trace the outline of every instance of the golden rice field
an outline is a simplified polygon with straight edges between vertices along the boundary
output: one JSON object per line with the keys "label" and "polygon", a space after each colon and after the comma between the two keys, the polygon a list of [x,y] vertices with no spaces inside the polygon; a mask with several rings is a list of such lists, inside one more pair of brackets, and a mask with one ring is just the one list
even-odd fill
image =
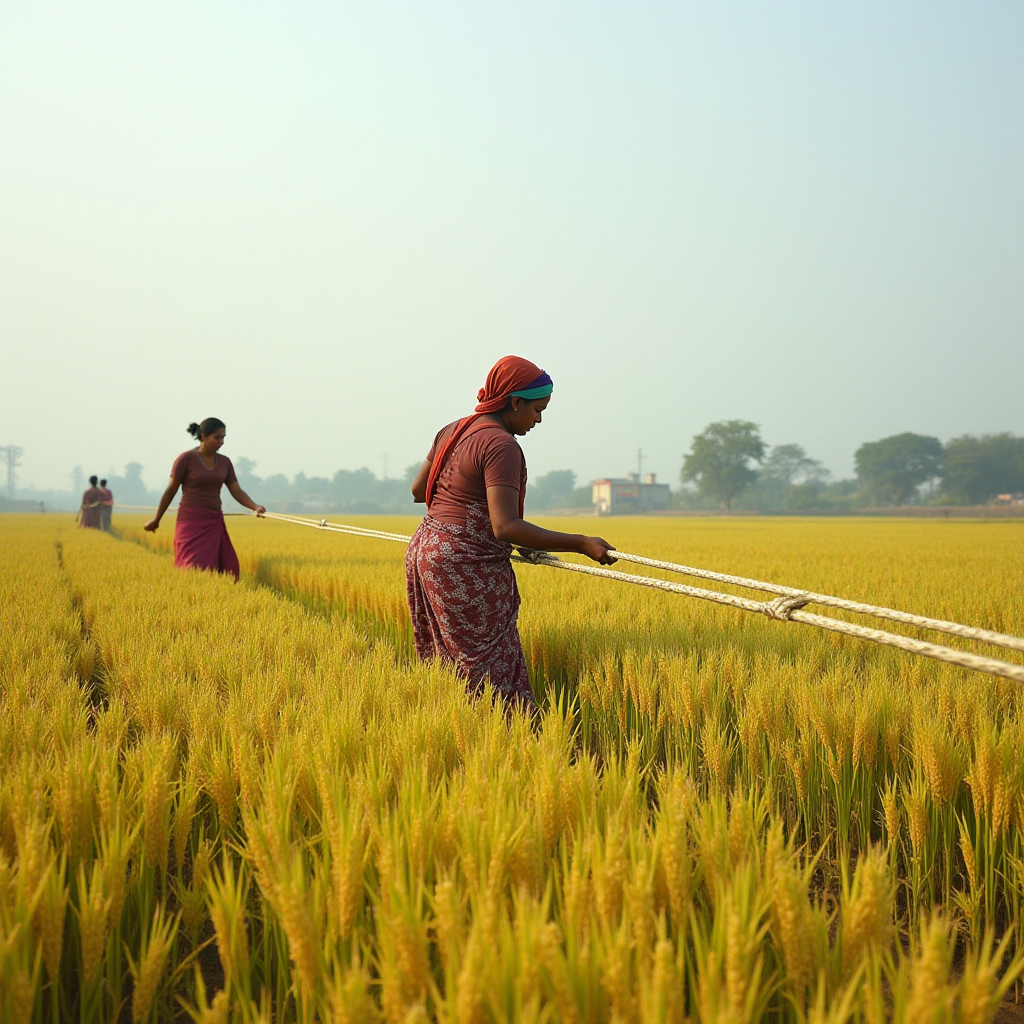
{"label": "golden rice field", "polygon": [[[270,521],[228,520],[243,566],[243,582],[171,567],[169,521],[155,537],[141,533],[142,517],[115,516],[119,536],[76,530],[70,517],[6,516],[0,519],[0,1013],[5,1022],[452,1022],[977,1022],[1015,1019],[1024,953],[1024,707],[1018,685],[871,645],[690,600],[533,566],[517,567],[524,603],[520,629],[544,714],[535,724],[468,696],[457,678],[412,660],[400,544],[336,536]],[[629,519],[602,521],[599,528],[618,548],[1024,634],[1024,524],[1017,522]],[[594,521],[557,521],[557,528],[594,530]],[[414,519],[381,522],[411,533]]]}

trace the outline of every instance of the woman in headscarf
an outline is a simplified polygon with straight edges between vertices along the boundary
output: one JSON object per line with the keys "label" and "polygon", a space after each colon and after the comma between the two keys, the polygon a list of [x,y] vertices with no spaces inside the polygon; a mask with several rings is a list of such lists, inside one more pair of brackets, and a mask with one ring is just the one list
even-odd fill
{"label": "woman in headscarf", "polygon": [[525,457],[516,439],[541,422],[554,388],[550,376],[533,362],[510,355],[498,361],[488,375],[474,414],[447,425],[438,433],[411,487],[415,502],[426,502],[429,511],[414,535],[406,556],[407,591],[417,654],[423,660],[435,658],[454,666],[476,693],[488,682],[508,705],[531,709],[535,706],[517,626],[520,597],[509,558],[514,545],[535,550],[577,552],[603,564],[613,564],[612,547],[601,538],[549,531],[523,519],[527,475]]}
{"label": "woman in headscarf", "polygon": [[90,486],[84,493],[81,501],[79,527],[84,528],[103,529],[101,506],[103,498],[103,491],[98,485],[98,479],[95,475],[89,477]]}
{"label": "woman in headscarf", "polygon": [[263,516],[266,510],[252,500],[240,486],[230,459],[218,453],[226,437],[226,424],[214,417],[209,417],[200,424],[192,422],[187,429],[199,442],[198,447],[182,453],[173,464],[170,481],[161,498],[156,515],[143,528],[148,531],[155,531],[179,488],[182,492],[175,525],[174,542],[174,565],[229,573],[237,579],[240,571],[238,559],[225,526],[220,495],[221,488],[225,485],[237,502]]}

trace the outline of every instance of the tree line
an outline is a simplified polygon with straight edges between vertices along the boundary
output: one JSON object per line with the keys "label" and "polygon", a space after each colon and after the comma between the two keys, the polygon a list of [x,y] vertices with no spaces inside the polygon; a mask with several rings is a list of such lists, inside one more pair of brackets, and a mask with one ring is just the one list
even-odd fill
{"label": "tree line", "polygon": [[[710,423],[693,441],[682,462],[679,488],[673,493],[673,504],[679,508],[778,511],[845,511],[859,508],[913,504],[977,505],[1024,492],[1024,438],[1008,433],[958,436],[944,443],[934,437],[907,432],[862,444],[855,453],[856,478],[837,480],[798,443],[767,445],[755,423],[741,419]],[[408,488],[419,465],[410,465],[399,478],[378,478],[370,469],[339,470],[330,477],[276,474],[258,477],[254,460],[241,456],[233,461],[242,487],[273,511],[365,514],[416,513]],[[526,507],[532,512],[570,508],[582,511],[591,507],[591,486],[579,486],[576,472],[562,468],[530,479]],[[119,504],[155,505],[160,491],[147,489],[139,462],[131,462],[122,473],[107,471],[108,484]],[[49,508],[77,508],[84,476],[82,467],[74,467],[71,493],[19,488],[18,498],[45,502]]]}
{"label": "tree line", "polygon": [[906,432],[862,444],[855,453],[856,479],[833,482],[827,469],[797,444],[766,445],[756,424],[739,419],[712,423],[695,436],[689,452],[684,455],[680,478],[683,488],[680,502],[707,507],[794,510],[834,509],[919,504],[978,505],[988,503],[1002,495],[1024,493],[1024,438],[1007,433],[959,436],[944,443],[935,437]]}

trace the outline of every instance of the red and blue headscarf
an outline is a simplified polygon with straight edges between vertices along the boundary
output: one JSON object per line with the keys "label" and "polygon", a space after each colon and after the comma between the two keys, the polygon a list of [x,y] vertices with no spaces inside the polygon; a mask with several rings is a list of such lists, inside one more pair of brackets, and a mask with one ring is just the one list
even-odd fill
{"label": "red and blue headscarf", "polygon": [[[553,382],[548,374],[534,363],[518,356],[506,356],[496,362],[488,374],[484,387],[478,392],[475,413],[459,421],[451,435],[436,454],[427,480],[426,497],[428,508],[436,491],[438,477],[448,456],[470,425],[484,414],[499,412],[505,408],[512,397],[520,397],[530,401],[550,396],[553,390]],[[520,492],[520,519],[524,512],[525,487]]]}

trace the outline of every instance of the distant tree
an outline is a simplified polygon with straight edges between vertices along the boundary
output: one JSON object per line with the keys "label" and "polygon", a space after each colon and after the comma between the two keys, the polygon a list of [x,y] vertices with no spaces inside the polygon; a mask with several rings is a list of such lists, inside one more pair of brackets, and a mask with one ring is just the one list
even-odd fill
{"label": "distant tree", "polygon": [[830,474],[822,463],[809,457],[801,445],[793,444],[784,444],[772,447],[763,462],[756,482],[742,497],[743,507],[755,508],[765,510],[804,510],[816,507],[821,493]]}
{"label": "distant tree", "polygon": [[964,435],[951,440],[944,446],[943,491],[952,501],[964,504],[983,504],[999,494],[1024,491],[1024,438],[1007,433],[979,436]]}
{"label": "distant tree", "polygon": [[855,454],[856,473],[872,498],[880,504],[902,505],[914,498],[920,485],[942,474],[943,446],[937,438],[906,432],[861,445]]}
{"label": "distant tree", "polygon": [[531,509],[553,509],[566,506],[572,497],[575,486],[576,474],[571,470],[554,470],[530,482],[527,489],[527,501]]}
{"label": "distant tree", "polygon": [[136,462],[131,462],[126,465],[123,478],[114,477],[110,479],[109,485],[115,496],[115,501],[124,504],[146,505],[150,503],[150,495],[142,478],[143,466]]}
{"label": "distant tree", "polygon": [[593,489],[592,484],[584,484],[574,488],[567,500],[567,507],[578,509],[582,509],[591,508],[593,503]]}
{"label": "distant tree", "polygon": [[326,509],[331,502],[332,496],[332,481],[325,477],[314,476],[305,478],[302,492],[300,496],[307,504],[319,509]]}
{"label": "distant tree", "polygon": [[757,472],[750,463],[760,463],[764,458],[766,447],[760,436],[758,426],[751,422],[739,420],[713,422],[700,434],[694,437],[690,452],[685,455],[680,479],[684,483],[696,483],[700,492],[724,506],[727,511],[731,511],[732,501],[756,480]]}
{"label": "distant tree", "polygon": [[761,471],[762,476],[779,482],[788,487],[824,481],[831,475],[821,462],[809,457],[804,449],[798,444],[773,445],[762,465]]}
{"label": "distant tree", "polygon": [[286,507],[290,497],[290,484],[285,474],[274,474],[265,479],[262,486],[259,500],[268,506],[272,504],[276,509],[280,510]]}
{"label": "distant tree", "polygon": [[365,501],[369,499],[371,490],[376,478],[372,471],[365,467],[354,471],[341,469],[336,472],[331,482],[331,491],[335,500],[344,505],[354,501]]}
{"label": "distant tree", "polygon": [[232,461],[239,481],[243,489],[247,490],[251,487],[254,488],[260,485],[263,481],[254,473],[257,463],[253,460],[244,456],[239,456]]}

